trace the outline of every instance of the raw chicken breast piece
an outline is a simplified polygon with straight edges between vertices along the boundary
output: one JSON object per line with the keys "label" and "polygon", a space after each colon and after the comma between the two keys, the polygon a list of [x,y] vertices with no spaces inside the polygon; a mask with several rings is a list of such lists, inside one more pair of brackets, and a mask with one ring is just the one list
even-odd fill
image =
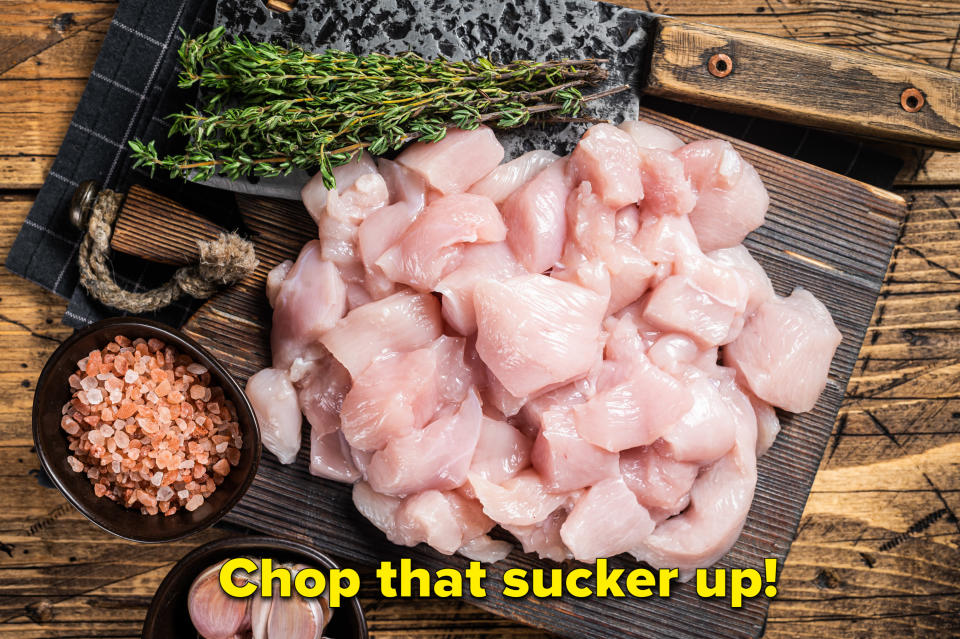
{"label": "raw chicken breast piece", "polygon": [[637,203],[644,195],[640,172],[640,150],[630,135],[610,124],[601,123],[590,127],[584,134],[571,154],[569,162],[569,172],[578,181],[589,181],[604,203],[615,210],[632,203]]}
{"label": "raw chicken breast piece", "polygon": [[390,353],[374,361],[356,379],[343,401],[340,417],[343,435],[352,447],[367,451],[381,450],[391,440],[408,435],[426,425],[438,407],[439,387],[437,353],[427,348],[405,353]]}
{"label": "raw chicken breast piece", "polygon": [[349,373],[337,360],[328,354],[321,358],[311,362],[305,373],[297,382],[299,408],[317,434],[325,435],[340,429],[340,413],[344,397],[350,389],[351,382]]}
{"label": "raw chicken breast piece", "polygon": [[762,225],[769,202],[769,196],[756,170],[737,153],[730,143],[720,140],[702,140],[690,143],[675,152],[684,165],[684,170],[697,195],[697,204],[690,213],[689,217],[703,251],[707,252],[740,244],[750,232]]}
{"label": "raw chicken breast piece", "polygon": [[775,297],[775,292],[772,283],[763,268],[752,256],[747,248],[741,244],[733,247],[715,250],[707,255],[714,263],[735,269],[746,284],[748,289],[748,297],[744,317],[752,315],[761,304]]}
{"label": "raw chicken breast piece", "polygon": [[567,501],[568,493],[550,493],[537,473],[532,470],[524,470],[501,484],[495,484],[478,475],[470,474],[469,479],[470,486],[483,506],[484,513],[499,524],[524,526],[536,524],[544,520],[555,510]]}
{"label": "raw chicken breast piece", "polygon": [[[346,191],[360,176],[377,172],[377,167],[370,155],[362,151],[357,158],[345,164],[333,168],[332,172],[336,182],[335,191],[342,193]],[[330,191],[324,186],[322,174],[318,171],[301,190],[301,199],[313,219],[319,226],[321,217],[325,210]]]}
{"label": "raw chicken breast piece", "polygon": [[342,432],[336,431],[325,433],[321,433],[314,427],[311,431],[311,442],[309,471],[311,475],[344,483],[353,483],[361,479],[362,475],[353,462],[349,445],[344,438]]}
{"label": "raw chicken breast piece", "polygon": [[756,416],[758,428],[756,454],[758,458],[766,453],[774,443],[781,429],[780,421],[774,408],[769,404],[750,393],[748,395]]}
{"label": "raw chicken breast piece", "polygon": [[454,553],[466,542],[486,533],[494,526],[494,522],[484,515],[478,502],[466,498],[455,492],[432,490],[428,490],[404,499],[396,515],[397,528],[406,539],[406,546],[424,542],[444,554],[450,555]]}
{"label": "raw chicken breast piece", "polygon": [[334,326],[346,311],[346,290],[337,268],[331,263],[323,259],[321,243],[315,239],[304,245],[296,262],[285,277],[275,298],[271,334],[271,348],[274,368],[288,370],[298,356],[307,360],[319,358],[316,345],[321,335]]}
{"label": "raw chicken breast piece", "polygon": [[493,563],[506,558],[512,551],[514,547],[511,543],[501,540],[496,540],[485,534],[477,537],[465,543],[456,551],[461,555],[473,561],[479,561],[483,563]]}
{"label": "raw chicken breast piece", "polygon": [[417,142],[409,146],[398,156],[396,161],[422,176],[430,186],[444,194],[459,193],[466,190],[497,167],[503,159],[504,150],[491,129],[484,125],[472,130],[449,128],[444,138],[436,142]]}
{"label": "raw chicken breast piece", "polygon": [[516,259],[506,242],[496,242],[484,244],[469,244],[463,247],[462,261],[459,266],[448,274],[435,286],[434,290],[442,295],[442,312],[444,320],[459,333],[466,336],[477,332],[476,316],[473,299],[474,290],[478,282],[490,279],[500,281],[527,272]]}
{"label": "raw chicken breast piece", "polygon": [[559,261],[562,255],[566,236],[565,207],[572,185],[567,176],[567,159],[561,159],[550,165],[517,190],[502,203],[501,210],[507,229],[507,242],[520,263],[530,272],[540,273],[550,268]]}
{"label": "raw chicken breast piece", "polygon": [[755,452],[757,427],[743,420],[738,422],[735,446],[728,454],[704,470],[695,481],[690,493],[690,504],[682,513],[659,524],[655,529],[632,554],[640,561],[645,561],[655,568],[679,568],[681,581],[690,579],[697,568],[707,567],[715,563],[733,546],[740,534],[753,498],[757,478]]}
{"label": "raw chicken breast piece", "polygon": [[426,186],[423,178],[395,162],[381,159],[378,165],[387,187],[390,199],[388,205],[370,212],[360,224],[358,232],[358,249],[366,271],[365,287],[374,299],[379,299],[394,292],[394,283],[387,278],[375,263],[391,246],[397,242],[409,226],[424,209]]}
{"label": "raw chicken breast piece", "polygon": [[476,348],[481,358],[507,390],[516,397],[523,397],[553,384],[560,384],[584,374],[594,365],[600,346],[600,328],[607,302],[595,293],[579,286],[541,275],[523,275],[501,282],[489,280],[476,285],[474,296],[479,331]]}
{"label": "raw chicken breast piece", "polygon": [[484,416],[481,421],[481,427],[478,442],[471,461],[469,472],[495,484],[500,484],[514,476],[530,464],[531,441],[513,426],[506,422]]}
{"label": "raw chicken breast piece", "polygon": [[667,129],[642,120],[628,120],[621,123],[618,128],[630,135],[640,149],[660,149],[672,152],[684,146],[683,140]]}
{"label": "raw chicken breast piece", "polygon": [[684,260],[702,256],[694,231],[687,217],[670,215],[661,217],[645,217],[635,238],[635,242],[643,255],[659,268],[651,285],[652,287],[673,273],[673,265]]}
{"label": "raw chicken breast piece", "polygon": [[359,481],[353,484],[352,495],[352,501],[359,512],[378,529],[385,533],[390,542],[400,545],[408,545],[398,529],[397,524],[397,513],[403,500],[399,498],[378,493],[365,481]]}
{"label": "raw chicken breast piece", "polygon": [[366,470],[371,487],[381,493],[393,495],[408,495],[430,489],[443,490],[457,488],[466,481],[469,468],[479,437],[482,413],[479,399],[472,389],[458,410],[447,410],[427,426],[404,437],[393,439],[381,450],[374,454]]}
{"label": "raw chicken breast piece", "polygon": [[749,295],[749,291],[746,284],[735,269],[717,264],[703,256],[687,258],[674,268],[678,273],[667,278],[653,289],[646,301],[643,316],[645,320],[665,331],[683,333],[693,338],[704,348],[725,344],[734,339],[741,325],[738,321],[744,314]]}
{"label": "raw chicken breast piece", "polygon": [[705,351],[701,351],[694,339],[679,333],[665,333],[657,339],[647,351],[648,356],[653,364],[674,376],[680,376],[687,370],[688,366],[693,365]]}
{"label": "raw chicken breast piece", "polygon": [[433,296],[428,294],[417,294],[408,290],[404,290],[381,300],[370,303],[352,310],[321,338],[321,342],[340,363],[344,365],[354,380],[375,359],[386,351],[403,352],[424,347],[441,335],[442,325],[439,304]]}
{"label": "raw chicken breast piece", "polygon": [[297,401],[297,395],[291,382],[285,371],[267,367],[250,377],[245,388],[245,393],[255,411],[260,429],[263,445],[276,456],[281,463],[289,464],[294,461],[300,448],[302,418]]}
{"label": "raw chicken breast piece", "polygon": [[437,366],[438,400],[443,403],[452,404],[458,404],[466,398],[468,391],[480,382],[479,375],[483,373],[477,369],[470,360],[472,355],[467,351],[468,345],[465,338],[442,335],[426,347],[435,355]]}
{"label": "raw chicken breast piece", "polygon": [[542,559],[548,559],[559,562],[574,558],[569,549],[565,546],[560,534],[561,528],[567,516],[567,509],[559,508],[538,523],[529,525],[517,525],[503,524],[502,527],[512,534],[521,544],[525,553],[536,553]]}
{"label": "raw chicken breast piece", "polygon": [[564,493],[587,487],[605,479],[619,476],[618,455],[588,442],[579,435],[569,410],[550,410],[542,414],[542,426],[533,446],[531,458],[534,467],[541,476],[548,490],[557,493]]}
{"label": "raw chicken breast piece", "polygon": [[558,160],[559,156],[551,152],[543,150],[532,150],[513,160],[500,165],[494,169],[485,177],[471,186],[468,192],[488,197],[497,204],[503,203],[510,195],[544,169]]}
{"label": "raw chicken breast piece", "polygon": [[621,553],[636,549],[654,530],[654,523],[646,509],[638,503],[637,499],[620,477],[604,480],[590,487],[576,503],[560,529],[561,538],[577,560],[592,563],[598,558],[615,556]]}
{"label": "raw chicken breast piece", "polygon": [[585,440],[608,451],[615,452],[650,444],[660,437],[693,405],[694,399],[689,389],[678,380],[653,365],[645,355],[638,353],[633,363],[621,365],[622,372],[616,374],[617,379],[601,387],[596,395],[583,404],[571,408],[577,431]]}
{"label": "raw chicken breast piece", "polygon": [[619,460],[620,472],[627,487],[633,492],[640,504],[652,511],[657,510],[664,511],[663,515],[670,516],[681,512],[689,502],[689,494],[700,468],[698,464],[686,462],[679,462],[666,453],[661,453],[656,446],[644,446],[621,452]]}
{"label": "raw chicken breast piece", "polygon": [[276,300],[283,282],[292,268],[294,263],[292,260],[285,260],[277,265],[268,272],[265,289],[268,300],[271,308],[275,306]]}
{"label": "raw chicken breast piece", "polygon": [[385,181],[378,173],[369,173],[361,176],[347,189],[330,192],[325,209],[318,222],[319,235],[323,248],[323,258],[337,265],[345,282],[362,286],[364,271],[358,246],[358,235],[360,226],[370,213],[386,205],[389,197]]}
{"label": "raw chicken breast piece", "polygon": [[639,206],[644,214],[657,216],[670,215],[686,215],[694,209],[697,199],[690,182],[684,171],[684,164],[676,157],[666,150],[655,149],[642,151],[640,166],[644,196]]}
{"label": "raw chicken breast piece", "polygon": [[687,387],[693,399],[693,403],[689,410],[663,434],[663,449],[677,461],[698,463],[702,465],[715,461],[725,454],[733,447],[737,424],[737,416],[726,403],[720,391],[720,380],[712,378],[691,368],[691,373],[687,378]]}
{"label": "raw chicken breast piece", "polygon": [[376,263],[391,280],[409,285],[418,290],[429,291],[447,274],[458,267],[462,259],[464,245],[470,243],[502,242],[506,236],[506,228],[496,206],[488,197],[463,193],[445,196],[430,203],[406,230],[400,240],[377,259]]}
{"label": "raw chicken breast piece", "polygon": [[753,393],[768,403],[792,412],[805,412],[813,408],[826,384],[833,355],[842,339],[826,307],[809,292],[797,287],[789,297],[772,299],[762,304],[747,322],[738,338],[723,349],[723,360],[726,365],[734,367],[746,382]]}

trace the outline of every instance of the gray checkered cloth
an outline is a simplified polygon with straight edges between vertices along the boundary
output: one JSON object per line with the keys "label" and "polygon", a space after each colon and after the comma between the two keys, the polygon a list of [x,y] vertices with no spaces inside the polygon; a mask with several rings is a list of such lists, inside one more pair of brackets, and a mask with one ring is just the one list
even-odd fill
{"label": "gray checkered cloth", "polygon": [[[182,39],[180,28],[190,34],[211,29],[216,7],[215,0],[123,0],[119,5],[86,88],[52,168],[7,258],[6,268],[70,300],[63,322],[75,328],[118,313],[93,301],[79,285],[76,256],[82,234],[68,222],[69,201],[80,181],[95,179],[104,187],[125,192],[131,183],[148,181],[145,175],[131,170],[127,142],[134,138],[157,141],[162,153],[167,139],[164,117],[195,97],[177,88],[177,49]],[[722,113],[656,99],[643,98],[645,105],[879,186],[890,186],[901,162],[865,147],[859,142],[803,128]],[[258,37],[269,31],[272,37],[297,41],[308,47],[320,47],[323,33],[304,33],[303,11],[319,9],[305,4],[289,14],[270,14],[259,0],[223,0],[231,15],[230,31]],[[157,178],[149,186],[188,204],[191,198],[205,204],[194,211],[220,211],[218,222],[230,228],[235,222],[231,195],[205,187]],[[169,278],[172,269],[116,253],[111,259],[117,281],[135,291],[154,287]],[[179,327],[200,303],[188,298],[150,316]],[[208,204],[217,196],[222,200],[216,207]],[[331,9],[339,6],[328,0]]]}

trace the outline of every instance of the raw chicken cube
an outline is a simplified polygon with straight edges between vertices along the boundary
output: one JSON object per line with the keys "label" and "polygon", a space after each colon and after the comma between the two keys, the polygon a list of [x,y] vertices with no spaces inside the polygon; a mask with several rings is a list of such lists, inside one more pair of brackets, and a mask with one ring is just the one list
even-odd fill
{"label": "raw chicken cube", "polygon": [[391,353],[374,361],[356,379],[344,399],[340,416],[343,434],[352,447],[367,451],[380,450],[391,440],[408,435],[428,422],[438,407],[439,388],[438,365],[435,351],[425,348],[407,353]]}
{"label": "raw chicken cube", "polygon": [[478,475],[470,474],[469,479],[470,485],[483,507],[484,513],[499,524],[519,525],[523,526],[536,524],[544,520],[567,500],[568,493],[551,493],[536,472],[532,470],[524,470],[501,484],[495,484]]}
{"label": "raw chicken cube", "polygon": [[720,458],[733,447],[737,423],[737,416],[726,403],[720,391],[720,380],[711,378],[702,373],[695,373],[688,380],[687,387],[693,399],[692,407],[663,435],[663,449],[677,461],[707,464]]}
{"label": "raw chicken cube", "polygon": [[570,512],[560,530],[561,538],[577,560],[593,563],[597,558],[610,557],[636,549],[654,529],[654,523],[646,509],[638,503],[637,499],[621,478],[603,480],[589,488]]}
{"label": "raw chicken cube", "polygon": [[638,354],[632,365],[625,365],[621,378],[600,389],[596,395],[583,404],[571,407],[577,431],[586,441],[613,452],[650,444],[663,435],[692,405],[694,400],[689,389],[678,380],[653,365],[645,355]]}
{"label": "raw chicken cube", "polygon": [[561,159],[546,168],[506,199],[502,205],[501,210],[507,229],[507,242],[519,261],[528,271],[539,273],[551,268],[561,258],[566,237],[565,206],[572,186],[566,171],[567,159]]}
{"label": "raw chicken cube", "polygon": [[474,243],[502,242],[506,236],[506,228],[497,208],[490,199],[483,196],[463,193],[445,196],[431,202],[406,230],[400,240],[377,259],[376,263],[391,280],[409,285],[418,290],[429,291],[447,274],[459,266],[465,244]]}
{"label": "raw chicken cube", "polygon": [[422,176],[432,188],[444,194],[459,193],[464,191],[496,168],[503,158],[504,150],[491,129],[484,125],[472,130],[449,128],[444,138],[436,142],[417,142],[407,147],[397,158],[397,162],[407,167]]}
{"label": "raw chicken cube", "polygon": [[406,539],[406,545],[414,545],[423,541],[443,554],[452,555],[466,542],[482,535],[494,527],[494,522],[484,515],[478,502],[466,498],[456,492],[432,490],[428,490],[404,499],[396,514],[396,525]]}
{"label": "raw chicken cube", "polygon": [[748,297],[744,314],[745,317],[752,315],[761,304],[775,297],[775,292],[772,283],[760,264],[754,259],[746,247],[741,244],[733,247],[715,250],[706,255],[714,262],[723,266],[734,268],[746,284],[748,289]]}
{"label": "raw chicken cube", "polygon": [[684,170],[697,196],[697,204],[690,213],[689,217],[703,251],[707,252],[720,248],[731,247],[741,243],[750,232],[762,225],[769,202],[769,196],[756,170],[742,158],[728,142],[720,140],[703,140],[690,143],[675,152],[684,165]]}
{"label": "raw chicken cube", "polygon": [[569,549],[565,546],[560,534],[561,528],[567,516],[567,510],[559,508],[538,523],[529,525],[517,525],[503,524],[502,527],[512,534],[521,544],[524,553],[536,553],[542,559],[548,559],[559,562],[574,558]]}
{"label": "raw chicken cube", "polygon": [[479,330],[476,349],[481,358],[507,390],[516,397],[523,397],[552,384],[560,384],[586,373],[595,362],[600,346],[600,328],[607,302],[595,293],[578,286],[541,275],[523,275],[501,282],[489,280],[477,284],[474,296]]}
{"label": "raw chicken cube", "polygon": [[620,471],[626,485],[634,494],[639,502],[651,511],[660,511],[665,516],[671,516],[682,511],[688,503],[690,491],[700,468],[699,464],[677,461],[666,453],[661,453],[656,446],[644,446],[621,452],[619,462]]}
{"label": "raw chicken cube", "polygon": [[266,368],[251,376],[247,382],[245,392],[256,414],[264,447],[277,456],[278,460],[284,464],[293,463],[300,448],[302,417],[298,406],[297,395],[286,371],[270,368]]}
{"label": "raw chicken cube", "polygon": [[484,534],[464,543],[457,552],[468,559],[485,563],[493,563],[506,558],[514,548],[513,544],[506,541],[493,539],[488,535]]}
{"label": "raw chicken cube", "polygon": [[509,423],[484,416],[481,421],[481,428],[478,443],[471,462],[469,472],[495,484],[500,484],[514,476],[521,470],[529,466],[530,460],[531,443],[529,439]]}
{"label": "raw chicken cube", "polygon": [[[333,173],[336,183],[335,191],[343,193],[353,185],[359,177],[377,172],[377,167],[370,155],[362,151],[358,157],[345,164],[333,168]],[[324,186],[322,173],[318,171],[301,190],[301,201],[319,227],[321,218],[325,211],[330,191]]]}
{"label": "raw chicken cube", "polygon": [[314,427],[311,431],[311,443],[309,469],[310,474],[316,476],[344,483],[353,483],[360,480],[362,475],[353,462],[349,445],[340,431],[321,433]]}
{"label": "raw chicken cube", "polygon": [[371,487],[381,493],[400,496],[432,489],[440,490],[457,488],[466,481],[469,468],[479,437],[482,413],[479,399],[472,389],[457,411],[448,410],[422,429],[417,430],[406,436],[391,440],[384,448],[374,454],[366,470]]}
{"label": "raw chicken cube", "polygon": [[276,304],[276,300],[283,282],[292,268],[294,263],[292,260],[284,260],[269,271],[267,276],[265,289],[269,304],[273,308]]}
{"label": "raw chicken cube", "polygon": [[603,449],[588,442],[579,435],[569,410],[550,410],[542,414],[542,425],[532,449],[532,458],[533,466],[541,476],[547,487],[552,492],[563,493],[586,487],[605,479],[619,476],[618,455]]}
{"label": "raw chicken cube", "polygon": [[283,280],[274,302],[271,337],[271,348],[274,368],[288,370],[296,358],[315,359],[320,356],[316,351],[316,343],[323,334],[334,326],[346,311],[346,288],[336,267],[322,258],[321,242],[314,240],[304,245],[296,262]]}
{"label": "raw chicken cube", "polygon": [[660,149],[672,152],[684,146],[683,140],[667,129],[642,120],[628,120],[621,123],[618,128],[630,135],[640,149]]}
{"label": "raw chicken cube", "polygon": [[478,282],[490,279],[500,281],[527,272],[516,259],[508,245],[504,242],[485,244],[469,244],[464,247],[462,260],[459,266],[447,275],[433,289],[442,295],[442,312],[444,320],[459,333],[466,336],[477,332],[476,316],[473,299],[474,290]]}
{"label": "raw chicken cube", "polygon": [[450,404],[458,404],[464,400],[469,390],[479,382],[479,375],[483,373],[477,370],[473,362],[467,360],[476,359],[475,353],[467,353],[468,346],[465,338],[442,335],[426,347],[435,355],[437,365],[438,401]]}
{"label": "raw chicken cube", "polygon": [[321,342],[340,363],[347,368],[354,380],[376,358],[387,351],[400,352],[414,350],[425,346],[441,335],[442,325],[439,304],[433,296],[428,294],[418,294],[405,290],[378,301],[354,309],[322,336]]}
{"label": "raw chicken cube", "polygon": [[723,359],[726,364],[735,368],[743,377],[753,393],[768,403],[792,412],[804,412],[812,409],[826,384],[833,356],[842,338],[825,306],[809,292],[797,287],[789,297],[772,299],[762,304],[747,322],[738,338],[724,348]]}
{"label": "raw chicken cube", "polygon": [[320,359],[312,362],[304,374],[297,382],[299,407],[315,432],[324,435],[340,429],[340,413],[344,397],[350,389],[351,382],[349,373],[337,360],[328,354]]}
{"label": "raw chicken cube", "polygon": [[697,199],[690,181],[684,171],[684,164],[676,157],[666,150],[654,149],[641,152],[640,168],[644,194],[640,207],[644,214],[659,216],[668,215],[686,215],[694,209]]}
{"label": "raw chicken cube", "polygon": [[637,203],[644,195],[640,172],[640,153],[639,148],[630,135],[612,125],[603,123],[590,127],[581,138],[570,157],[568,170],[577,181],[589,181],[604,203],[615,210],[632,203]]}
{"label": "raw chicken cube", "polygon": [[775,410],[772,406],[750,393],[748,395],[757,419],[758,431],[756,453],[757,457],[764,455],[770,449],[781,429],[779,419]]}
{"label": "raw chicken cube", "polygon": [[543,150],[532,150],[513,160],[496,167],[485,177],[471,186],[468,192],[488,197],[497,204],[501,204],[515,191],[547,167],[557,161],[560,157],[551,152]]}

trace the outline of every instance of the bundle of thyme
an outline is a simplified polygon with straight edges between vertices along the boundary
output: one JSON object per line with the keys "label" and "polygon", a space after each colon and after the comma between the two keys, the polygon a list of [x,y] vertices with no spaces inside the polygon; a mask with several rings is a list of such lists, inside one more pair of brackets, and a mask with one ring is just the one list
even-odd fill
{"label": "bundle of thyme", "polygon": [[583,103],[626,89],[622,86],[585,96],[579,88],[599,83],[607,77],[599,59],[536,62],[521,60],[498,66],[483,57],[471,62],[455,62],[444,59],[427,60],[411,53],[392,56],[374,53],[360,56],[332,49],[321,53],[224,37],[223,27],[184,41],[179,50],[181,87],[201,86],[201,104],[171,115],[170,135],[184,134],[188,141],[184,153],[160,157],[153,142],[130,141],[136,166],[165,169],[173,176],[202,181],[215,173],[233,179],[250,175],[269,177],[286,174],[295,169],[319,169],[328,188],[335,186],[332,168],[354,159],[364,148],[375,155],[398,149],[411,140],[438,141],[450,125],[470,130],[484,123],[496,128],[511,128],[534,122],[578,119]]}

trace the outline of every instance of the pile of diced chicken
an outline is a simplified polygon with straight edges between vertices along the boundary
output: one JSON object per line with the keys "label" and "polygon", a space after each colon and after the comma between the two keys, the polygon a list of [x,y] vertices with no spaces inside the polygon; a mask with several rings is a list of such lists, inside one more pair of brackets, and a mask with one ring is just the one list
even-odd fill
{"label": "pile of diced chicken", "polygon": [[619,127],[601,123],[588,129],[568,158],[537,150],[501,165],[505,152],[490,129],[451,130],[441,142],[413,144],[393,161],[365,157],[335,170],[337,190],[327,192],[318,176],[303,189],[303,201],[319,227],[319,239],[306,243],[295,263],[285,262],[271,272],[266,290],[273,308],[272,367],[253,376],[247,385],[267,446],[284,463],[293,462],[300,448],[301,412],[311,425],[310,472],[353,485],[353,500],[361,513],[398,545],[428,544],[443,553],[492,562],[507,556],[513,545],[487,535],[498,524],[528,551],[553,560],[593,560],[626,552],[652,565],[689,571],[715,563],[737,539],[750,506],[756,481],[756,458],[771,445],[780,428],[773,406],[796,412],[811,410],[823,389],[840,335],[824,305],[802,288],[778,298],[762,268],[740,242],[763,221],[769,198],[757,173],[726,141],[708,140],[687,143],[648,122],[625,122]]}

